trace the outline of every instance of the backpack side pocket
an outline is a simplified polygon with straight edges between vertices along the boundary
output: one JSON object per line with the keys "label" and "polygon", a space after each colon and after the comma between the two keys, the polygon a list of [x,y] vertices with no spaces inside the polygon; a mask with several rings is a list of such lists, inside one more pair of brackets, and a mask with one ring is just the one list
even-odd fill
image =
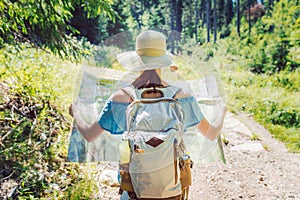
{"label": "backpack side pocket", "polygon": [[182,189],[188,188],[192,183],[192,175],[191,170],[193,163],[193,162],[189,157],[185,159],[180,159],[180,180]]}
{"label": "backpack side pocket", "polygon": [[129,172],[129,163],[119,163],[119,168],[120,172],[121,180],[120,186],[121,190],[131,192],[135,191],[133,189],[133,188],[130,175]]}

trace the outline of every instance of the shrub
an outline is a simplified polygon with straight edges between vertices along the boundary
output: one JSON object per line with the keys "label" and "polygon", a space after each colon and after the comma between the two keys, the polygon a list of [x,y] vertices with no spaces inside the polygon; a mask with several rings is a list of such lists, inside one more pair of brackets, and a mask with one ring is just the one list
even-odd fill
{"label": "shrub", "polygon": [[2,169],[0,175],[1,178],[9,178],[15,181],[18,185],[13,193],[11,197],[15,199],[38,198],[55,195],[55,193],[63,188],[67,187],[73,182],[72,178],[67,178],[67,174],[71,176],[75,175],[76,165],[69,165],[65,163],[67,153],[66,144],[68,133],[70,130],[71,121],[64,115],[66,106],[70,104],[71,98],[71,88],[74,83],[72,80],[72,68],[69,64],[38,50],[24,47],[15,53],[15,48],[7,46],[5,49],[0,49],[0,61],[2,68],[0,68],[0,83],[2,93],[0,100],[0,161]]}

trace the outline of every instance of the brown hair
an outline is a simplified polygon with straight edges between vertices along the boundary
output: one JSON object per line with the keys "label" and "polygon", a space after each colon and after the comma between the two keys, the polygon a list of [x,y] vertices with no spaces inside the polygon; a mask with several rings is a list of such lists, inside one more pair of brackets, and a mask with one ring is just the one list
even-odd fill
{"label": "brown hair", "polygon": [[153,70],[147,70],[143,71],[141,75],[134,80],[132,84],[135,88],[140,89],[145,88],[149,88],[153,87],[155,90],[155,87],[161,87],[163,86],[161,78],[160,78],[155,69],[151,69]]}

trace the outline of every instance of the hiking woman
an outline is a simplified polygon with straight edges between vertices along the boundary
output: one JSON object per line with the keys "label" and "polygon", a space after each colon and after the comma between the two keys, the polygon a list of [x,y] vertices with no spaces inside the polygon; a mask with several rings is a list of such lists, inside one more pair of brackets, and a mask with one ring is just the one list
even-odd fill
{"label": "hiking woman", "polygon": [[[119,63],[126,69],[133,71],[140,71],[140,76],[135,79],[131,84],[134,90],[141,90],[147,88],[154,88],[149,92],[143,93],[141,98],[159,98],[163,96],[163,94],[157,91],[156,88],[172,88],[169,84],[162,79],[161,70],[163,68],[169,67],[172,72],[179,67],[173,62],[173,57],[166,49],[166,40],[162,33],[150,30],[141,33],[136,40],[136,51],[122,53],[117,56]],[[120,90],[110,96],[97,121],[90,125],[86,124],[82,118],[76,107],[76,104],[73,104],[70,110],[70,114],[74,117],[78,129],[85,139],[90,142],[98,138],[101,133],[105,130],[113,134],[119,134],[126,131],[126,111],[131,102],[134,100],[130,94],[125,90]],[[179,89],[172,97],[179,102],[184,112],[184,129],[193,126],[197,126],[198,130],[206,137],[211,140],[213,140],[217,137],[222,126],[226,110],[225,104],[220,104],[218,116],[213,123],[209,123],[204,117],[195,98]],[[180,199],[181,194],[177,195],[166,199]]]}

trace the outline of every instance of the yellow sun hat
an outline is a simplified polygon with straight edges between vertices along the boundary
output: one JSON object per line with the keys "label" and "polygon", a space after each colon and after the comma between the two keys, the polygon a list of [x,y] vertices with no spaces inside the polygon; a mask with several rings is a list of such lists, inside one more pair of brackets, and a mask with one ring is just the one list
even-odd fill
{"label": "yellow sun hat", "polygon": [[124,52],[117,55],[117,58],[120,64],[126,69],[130,71],[135,71],[148,70],[167,67],[170,67],[172,71],[177,70],[178,68],[174,61],[174,57],[171,53],[167,51],[166,39],[162,33],[155,31],[151,30],[147,30],[139,34],[136,40],[136,50],[132,51]]}

